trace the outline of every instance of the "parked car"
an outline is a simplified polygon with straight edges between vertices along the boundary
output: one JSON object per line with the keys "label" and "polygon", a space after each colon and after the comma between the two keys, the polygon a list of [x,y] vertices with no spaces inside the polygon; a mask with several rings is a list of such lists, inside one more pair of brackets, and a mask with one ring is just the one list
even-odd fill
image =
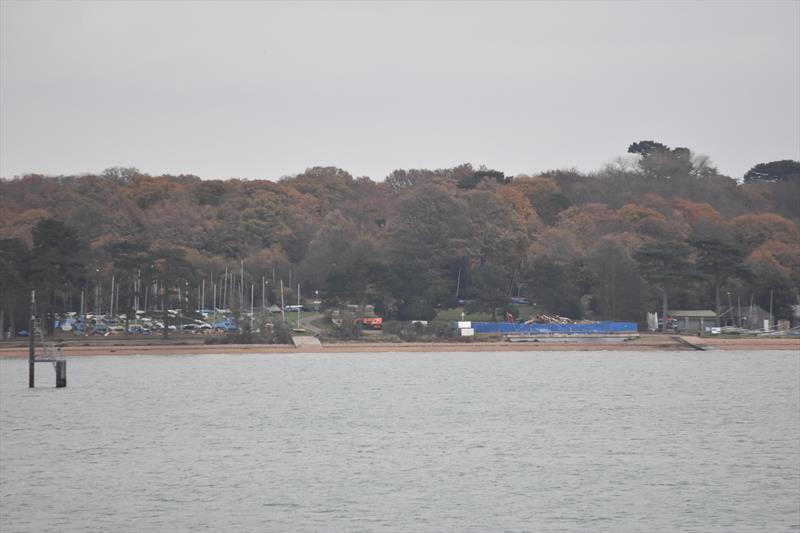
{"label": "parked car", "polygon": [[144,327],[140,325],[132,325],[130,326],[129,327],[128,332],[134,334],[149,335],[150,333],[149,329]]}

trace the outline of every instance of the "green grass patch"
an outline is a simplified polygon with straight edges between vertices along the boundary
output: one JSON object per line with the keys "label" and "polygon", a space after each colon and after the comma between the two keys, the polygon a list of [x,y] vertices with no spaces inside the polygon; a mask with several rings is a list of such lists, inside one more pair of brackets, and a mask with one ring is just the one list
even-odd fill
{"label": "green grass patch", "polygon": [[[436,316],[436,320],[461,321],[461,314],[464,310],[463,306],[454,308],[439,310]],[[492,320],[492,313],[484,312],[478,313],[465,313],[464,321],[481,322],[488,322]],[[515,316],[515,320],[522,319],[527,320],[539,313],[533,306],[520,306],[519,309],[520,316]],[[497,312],[497,321],[505,321],[504,317],[501,312]]]}

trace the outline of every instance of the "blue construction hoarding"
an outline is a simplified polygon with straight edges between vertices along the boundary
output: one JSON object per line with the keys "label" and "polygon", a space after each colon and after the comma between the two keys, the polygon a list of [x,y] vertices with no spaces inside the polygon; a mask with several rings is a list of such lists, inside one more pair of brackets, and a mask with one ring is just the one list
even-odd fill
{"label": "blue construction hoarding", "polygon": [[471,326],[476,334],[517,334],[536,335],[559,334],[627,334],[638,333],[637,323],[604,321],[595,323],[583,324],[554,324],[534,323],[530,324],[502,322],[472,322]]}

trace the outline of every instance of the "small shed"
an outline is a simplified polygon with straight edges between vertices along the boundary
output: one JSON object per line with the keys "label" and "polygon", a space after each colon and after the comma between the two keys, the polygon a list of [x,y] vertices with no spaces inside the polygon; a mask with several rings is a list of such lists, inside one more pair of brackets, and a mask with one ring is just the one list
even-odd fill
{"label": "small shed", "polygon": [[716,312],[709,310],[671,310],[667,313],[671,318],[675,319],[678,331],[685,333],[695,333],[704,331],[706,326],[715,326],[717,318]]}
{"label": "small shed", "polygon": [[774,317],[770,316],[769,312],[755,305],[749,305],[745,307],[736,305],[731,306],[721,306],[719,316],[719,322],[721,326],[732,326],[746,329],[759,330],[764,328],[764,321],[774,324]]}

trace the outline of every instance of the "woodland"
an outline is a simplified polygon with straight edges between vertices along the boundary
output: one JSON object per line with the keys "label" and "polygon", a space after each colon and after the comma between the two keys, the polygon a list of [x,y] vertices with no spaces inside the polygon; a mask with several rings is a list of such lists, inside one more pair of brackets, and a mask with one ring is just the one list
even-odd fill
{"label": "woodland", "polygon": [[800,287],[800,162],[787,160],[759,163],[739,179],[721,175],[707,157],[652,141],[639,141],[627,148],[631,155],[592,173],[558,170],[509,177],[501,171],[464,164],[453,168],[396,170],[380,182],[332,167],[316,167],[283,179],[201,179],[192,175],[147,175],[133,168],[111,168],[98,175],[62,176],[28,175],[0,181],[0,321],[12,329],[27,322],[31,289],[37,290],[38,313],[100,312],[114,281],[118,311],[147,307],[194,309],[225,306],[237,311],[251,306],[251,295],[259,304],[280,302],[282,283],[286,303],[296,301],[298,284],[304,297],[319,299],[326,305],[373,304],[378,315],[395,320],[432,320],[440,310],[465,305],[468,310],[489,312],[499,318],[516,313],[510,297],[524,298],[542,312],[575,318],[644,322],[646,312],[673,309],[718,309],[733,300],[773,309],[776,318],[790,318]]}

